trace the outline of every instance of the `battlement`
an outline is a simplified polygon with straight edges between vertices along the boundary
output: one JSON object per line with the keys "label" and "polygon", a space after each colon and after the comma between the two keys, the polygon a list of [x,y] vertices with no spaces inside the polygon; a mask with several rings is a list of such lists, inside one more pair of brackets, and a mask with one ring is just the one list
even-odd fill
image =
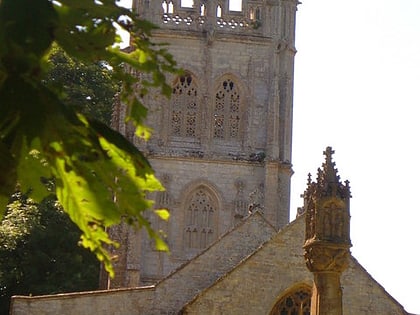
{"label": "battlement", "polygon": [[156,0],[152,1],[138,0],[136,9],[140,15],[146,16],[156,24],[162,28],[166,28],[195,31],[209,31],[216,30],[225,32],[259,34],[263,33],[264,14],[263,9],[264,5],[263,0],[225,0],[221,1],[213,0]]}

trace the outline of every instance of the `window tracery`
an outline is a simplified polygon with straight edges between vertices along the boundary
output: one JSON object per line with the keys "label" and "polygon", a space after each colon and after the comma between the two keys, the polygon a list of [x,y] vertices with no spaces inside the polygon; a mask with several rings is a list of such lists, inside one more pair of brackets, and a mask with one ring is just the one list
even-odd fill
{"label": "window tracery", "polygon": [[171,119],[170,124],[171,128],[170,132],[171,136],[179,137],[194,138],[198,135],[196,134],[197,128],[199,111],[198,106],[198,94],[196,85],[191,75],[187,74],[179,77],[178,78],[173,87],[171,102]]}
{"label": "window tracery", "polygon": [[224,79],[221,83],[217,90],[215,97],[215,104],[213,116],[214,116],[214,126],[213,135],[215,139],[230,140],[239,140],[241,121],[241,96],[236,83],[230,79]]}
{"label": "window tracery", "polygon": [[195,190],[191,195],[186,206],[186,214],[185,221],[186,225],[185,232],[185,247],[188,249],[204,249],[210,245],[214,238],[216,223],[216,217],[217,205],[211,193],[203,186]]}
{"label": "window tracery", "polygon": [[277,303],[270,314],[271,315],[310,315],[311,301],[311,291],[308,289],[303,289],[301,288],[295,291],[294,291],[283,298]]}

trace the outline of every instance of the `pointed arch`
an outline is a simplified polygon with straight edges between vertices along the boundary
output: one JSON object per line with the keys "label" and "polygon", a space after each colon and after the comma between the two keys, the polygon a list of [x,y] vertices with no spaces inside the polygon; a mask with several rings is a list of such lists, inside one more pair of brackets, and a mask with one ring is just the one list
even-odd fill
{"label": "pointed arch", "polygon": [[306,284],[298,284],[289,289],[282,294],[272,309],[269,315],[310,315],[311,303],[311,296],[312,292],[311,287]]}
{"label": "pointed arch", "polygon": [[213,137],[216,141],[241,142],[243,139],[245,119],[244,115],[245,111],[244,92],[243,86],[240,81],[236,76],[229,74],[223,76],[218,80],[216,81],[214,95],[213,118]]}
{"label": "pointed arch", "polygon": [[217,234],[218,219],[220,208],[220,199],[214,187],[204,182],[200,182],[186,190],[185,197],[182,208],[184,212],[184,250],[203,250],[216,240]]}
{"label": "pointed arch", "polygon": [[169,128],[169,136],[173,139],[187,139],[191,140],[198,139],[198,130],[200,123],[200,112],[201,110],[199,100],[197,78],[190,72],[185,72],[184,74],[179,76],[173,81],[172,88],[172,95],[170,103]]}

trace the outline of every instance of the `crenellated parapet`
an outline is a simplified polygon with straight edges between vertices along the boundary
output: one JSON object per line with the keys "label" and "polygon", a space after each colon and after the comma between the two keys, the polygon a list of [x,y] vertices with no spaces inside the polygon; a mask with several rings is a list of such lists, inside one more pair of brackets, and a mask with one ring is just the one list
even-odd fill
{"label": "crenellated parapet", "polygon": [[273,36],[291,43],[294,42],[294,34],[295,14],[299,1],[295,0],[279,0],[275,1],[259,0],[142,0],[134,0],[134,8],[140,16],[145,17],[163,29],[170,29],[184,31],[193,31],[201,33],[211,33],[218,32],[262,36]]}
{"label": "crenellated parapet", "polygon": [[184,1],[170,0],[161,0],[161,22],[165,25],[189,29],[193,28],[198,29],[204,29],[210,25],[216,28],[233,31],[258,31],[262,22],[262,13],[261,8],[263,1],[244,1],[235,6],[231,5],[230,1],[217,1],[195,0]]}

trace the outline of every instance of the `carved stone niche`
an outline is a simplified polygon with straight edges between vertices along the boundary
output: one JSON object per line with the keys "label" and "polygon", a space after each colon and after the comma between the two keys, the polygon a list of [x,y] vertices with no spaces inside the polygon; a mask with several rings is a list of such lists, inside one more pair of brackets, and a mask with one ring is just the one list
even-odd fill
{"label": "carved stone niche", "polygon": [[348,205],[345,201],[335,197],[325,197],[320,200],[313,200],[312,207],[308,208],[307,214],[307,221],[306,240],[304,245],[305,253],[305,258],[308,269],[312,272],[336,272],[340,273],[345,270],[348,264],[349,250],[351,246],[349,231],[349,216]]}
{"label": "carved stone niche", "polygon": [[342,200],[333,197],[322,201],[322,204],[315,206],[320,211],[315,211],[314,215],[311,219],[310,226],[315,234],[312,237],[317,240],[323,240],[335,243],[350,244],[349,226],[350,222],[349,212],[346,203]]}

